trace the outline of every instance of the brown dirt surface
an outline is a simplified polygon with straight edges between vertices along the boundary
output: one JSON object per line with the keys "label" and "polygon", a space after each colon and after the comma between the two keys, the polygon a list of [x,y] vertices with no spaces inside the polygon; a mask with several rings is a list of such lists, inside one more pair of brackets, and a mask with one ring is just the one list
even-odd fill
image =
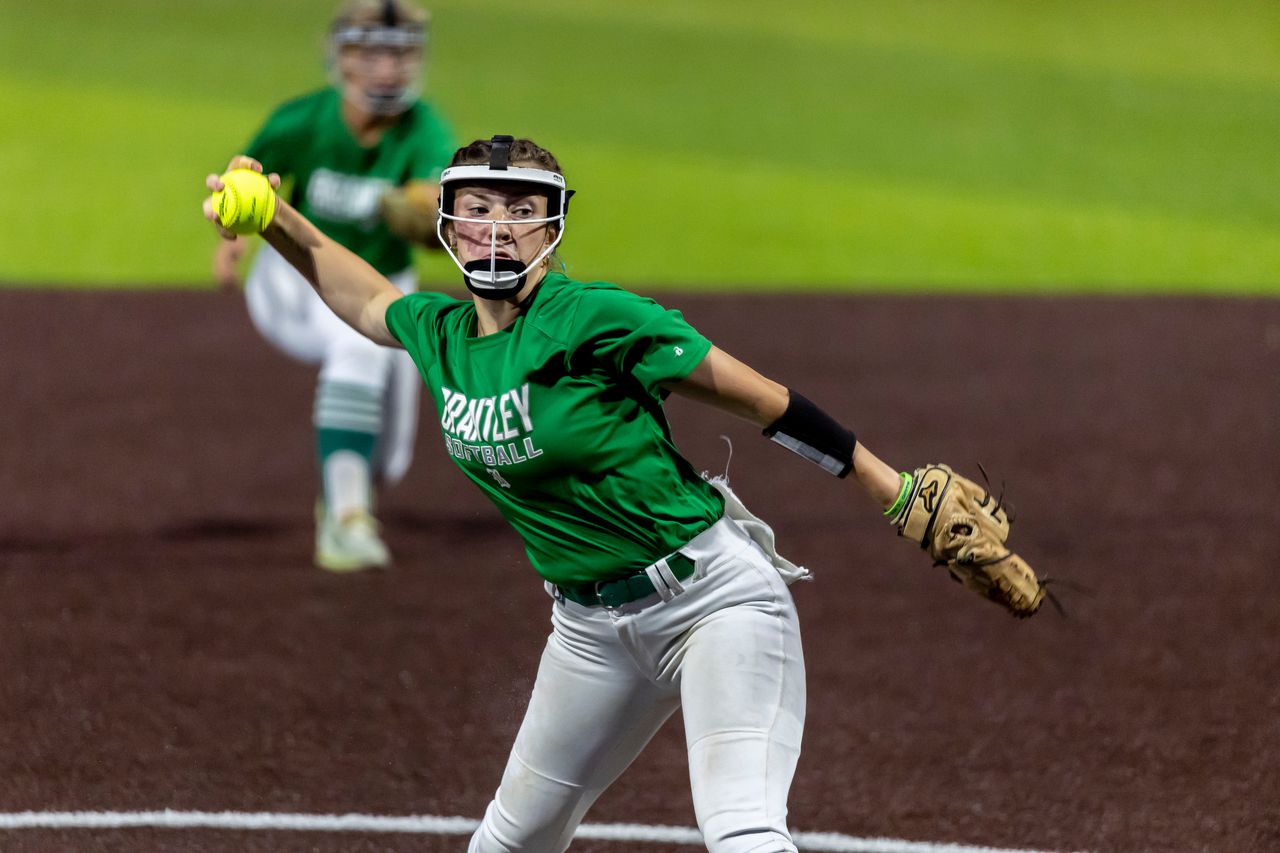
{"label": "brown dirt surface", "polygon": [[[875,507],[853,489],[762,439],[751,426],[679,399],[668,406],[678,440],[698,468],[723,471],[730,437],[734,488],[777,530],[783,553],[815,570],[817,581],[794,588],[806,637],[811,715],[790,805],[794,829],[972,844],[1096,851],[1280,851],[1280,599],[1274,579],[1280,534],[1280,300],[1097,298],[797,297],[661,296],[725,349],[838,414],[882,457],[903,467],[943,460],[973,475],[980,461],[1017,507],[1012,543],[1042,573],[1092,587],[1094,597],[1063,589],[1068,620],[1047,609],[1030,622],[1015,621],[965,591],[890,532]],[[309,421],[314,372],[272,351],[252,330],[238,299],[206,293],[88,293],[0,291],[0,497],[0,810],[182,810],[479,816],[494,790],[523,709],[549,623],[548,602],[514,535],[447,461],[426,402],[415,467],[379,509],[398,563],[390,572],[334,577],[310,566],[314,480]],[[4,851],[89,850],[461,850],[461,836],[79,829],[0,831]],[[694,825],[681,727],[675,719],[588,816],[588,821]],[[659,853],[673,846],[593,842],[573,850]]]}

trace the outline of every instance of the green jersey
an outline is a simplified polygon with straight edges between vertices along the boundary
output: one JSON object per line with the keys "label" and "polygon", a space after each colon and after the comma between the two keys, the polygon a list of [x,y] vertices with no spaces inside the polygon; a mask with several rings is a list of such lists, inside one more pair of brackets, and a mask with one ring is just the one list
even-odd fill
{"label": "green jersey", "polygon": [[386,276],[409,268],[411,261],[410,243],[390,232],[378,214],[379,199],[387,189],[415,179],[436,180],[452,158],[456,145],[451,129],[431,106],[419,100],[371,147],[358,144],[342,117],[342,94],[331,87],[290,101],[275,110],[245,152],[262,163],[266,171],[294,177],[289,201],[331,238],[353,251]]}
{"label": "green jersey", "polygon": [[386,312],[386,325],[412,356],[435,400],[448,453],[467,476],[479,486],[522,537],[533,567],[549,581],[564,584],[615,578],[640,570],[678,548],[722,517],[723,499],[676,450],[662,407],[663,383],[684,378],[708,353],[712,345],[675,311],[607,283],[578,283],[558,273],[549,273],[523,315],[501,332],[477,338],[475,304],[436,293],[411,294],[393,303]]}

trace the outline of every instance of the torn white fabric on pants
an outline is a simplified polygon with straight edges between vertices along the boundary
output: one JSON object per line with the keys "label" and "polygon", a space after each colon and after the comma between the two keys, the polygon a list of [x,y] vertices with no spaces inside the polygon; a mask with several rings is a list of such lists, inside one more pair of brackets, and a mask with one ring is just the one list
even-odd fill
{"label": "torn white fabric on pants", "polygon": [[726,476],[707,477],[709,483],[725,498],[725,515],[739,523],[751,538],[768,557],[785,582],[789,585],[799,580],[812,580],[812,576],[807,568],[796,565],[777,552],[773,530],[769,525],[750,512],[730,488]]}

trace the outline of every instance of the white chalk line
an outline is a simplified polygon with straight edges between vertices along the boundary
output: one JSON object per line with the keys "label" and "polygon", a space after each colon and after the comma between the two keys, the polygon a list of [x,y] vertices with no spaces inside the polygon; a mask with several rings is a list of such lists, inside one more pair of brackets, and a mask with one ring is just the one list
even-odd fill
{"label": "white chalk line", "polygon": [[[219,812],[165,810],[128,812],[60,811],[0,813],[0,830],[35,829],[103,829],[136,828],[301,831],[434,834],[441,835],[471,835],[479,824],[476,820],[462,817],[420,816],[384,816],[361,814],[326,814]],[[978,846],[950,843],[920,842],[883,838],[863,838],[836,833],[794,832],[793,838],[800,850],[839,853],[1055,853],[1051,851]],[[693,827],[614,823],[580,825],[576,838],[628,842],[649,842],[702,845],[701,834]]]}

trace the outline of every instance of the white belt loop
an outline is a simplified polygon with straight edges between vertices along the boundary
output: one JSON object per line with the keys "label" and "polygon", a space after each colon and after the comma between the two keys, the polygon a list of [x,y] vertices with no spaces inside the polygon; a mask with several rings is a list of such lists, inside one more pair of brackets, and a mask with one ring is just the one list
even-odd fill
{"label": "white belt loop", "polygon": [[668,565],[666,558],[662,558],[644,570],[645,573],[663,602],[668,602],[683,591],[683,588],[675,578]]}
{"label": "white belt loop", "polygon": [[681,582],[674,574],[667,559],[663,558],[655,564],[658,574],[670,589],[674,595],[678,595],[684,592],[685,588]]}
{"label": "white belt loop", "polygon": [[566,600],[563,594],[556,585],[549,581],[544,581],[544,589],[548,596],[560,603],[562,603]]}

